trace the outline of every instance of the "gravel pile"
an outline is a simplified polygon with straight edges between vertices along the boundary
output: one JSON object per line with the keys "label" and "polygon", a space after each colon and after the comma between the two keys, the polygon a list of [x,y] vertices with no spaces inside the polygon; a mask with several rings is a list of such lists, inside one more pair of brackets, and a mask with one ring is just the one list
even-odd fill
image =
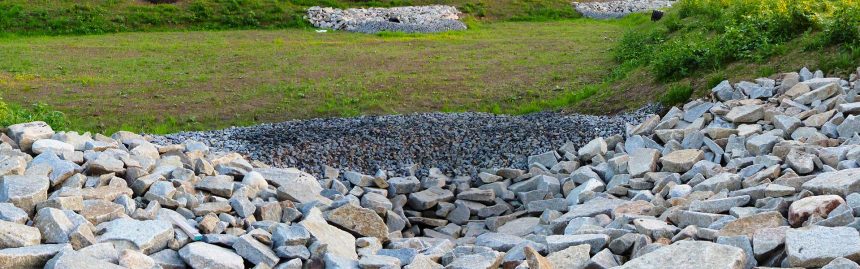
{"label": "gravel pile", "polygon": [[505,116],[482,113],[440,113],[303,120],[202,132],[185,132],[155,138],[155,142],[163,144],[181,143],[187,140],[200,141],[218,151],[237,152],[271,165],[279,167],[296,167],[317,175],[321,174],[323,165],[350,170],[371,172],[381,169],[394,169],[400,171],[414,166],[424,175],[429,168],[437,168],[447,173],[476,175],[480,169],[508,167],[526,169],[527,156],[547,151],[567,142],[579,146],[598,136],[606,137],[623,134],[626,124],[637,124],[644,116],[659,111],[659,106],[651,105],[634,112],[611,116],[565,115],[554,113],[540,113],[522,116]]}
{"label": "gravel pile", "polygon": [[384,169],[372,174],[328,168],[319,178],[294,168],[273,168],[235,153],[219,153],[196,141],[161,146],[138,134],[121,132],[109,136],[55,131],[43,121],[10,125],[0,137],[0,268],[229,268],[485,269],[508,268],[552,269],[557,268],[714,268],[737,269],[781,267],[800,268],[860,268],[860,122],[860,68],[846,80],[804,70],[780,75],[780,79],[759,78],[753,82],[723,83],[712,89],[714,101],[696,100],[627,128],[623,136],[595,137],[580,147],[570,143],[527,157],[527,169],[489,168],[474,176],[455,176],[432,168],[427,175],[402,174]]}
{"label": "gravel pile", "polygon": [[412,33],[421,33],[440,32],[454,30],[464,30],[468,27],[459,20],[460,13],[455,7],[440,5],[415,6],[384,8],[362,8],[340,9],[314,6],[308,9],[306,17],[315,27],[365,33],[375,33],[383,31],[392,31]]}
{"label": "gravel pile", "polygon": [[660,9],[669,7],[676,1],[650,0],[616,0],[618,1],[588,2],[583,3],[575,2],[573,3],[575,10],[582,14],[584,17],[599,19],[610,19],[623,17],[631,13],[634,13]]}

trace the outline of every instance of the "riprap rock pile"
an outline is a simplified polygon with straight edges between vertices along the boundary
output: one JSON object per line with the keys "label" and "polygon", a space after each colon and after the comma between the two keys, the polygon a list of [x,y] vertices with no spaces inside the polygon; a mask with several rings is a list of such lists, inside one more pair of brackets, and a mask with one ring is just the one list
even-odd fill
{"label": "riprap rock pile", "polygon": [[602,19],[620,18],[632,13],[648,11],[669,7],[676,1],[652,0],[617,0],[615,1],[604,1],[586,2],[582,3],[578,2],[573,2],[574,9],[584,16],[589,18]]}
{"label": "riprap rock pile", "polygon": [[273,168],[235,153],[216,152],[196,141],[157,146],[141,135],[121,131],[111,136],[56,132],[40,121],[9,126],[0,144],[0,266],[15,268],[449,268],[715,268],[790,267],[857,268],[860,257],[860,113],[858,73],[845,80],[803,70],[779,75],[778,79],[760,78],[753,82],[723,83],[712,89],[715,101],[697,100],[628,128],[625,136],[598,137],[579,147],[570,142],[550,151],[528,157],[528,169],[487,168],[476,176],[450,176],[432,168],[426,177],[380,170],[372,175],[326,168],[319,178],[293,168]]}
{"label": "riprap rock pile", "polygon": [[425,33],[455,30],[464,30],[468,27],[459,20],[460,13],[454,6],[432,5],[430,6],[415,6],[384,8],[359,8],[341,9],[315,6],[308,9],[306,18],[316,27],[365,33],[375,33],[383,31],[391,31],[413,33]]}

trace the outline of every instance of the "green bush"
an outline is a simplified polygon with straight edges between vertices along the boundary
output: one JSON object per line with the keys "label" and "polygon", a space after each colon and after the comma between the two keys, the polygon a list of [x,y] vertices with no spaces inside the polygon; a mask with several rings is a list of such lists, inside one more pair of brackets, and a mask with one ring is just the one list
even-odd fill
{"label": "green bush", "polygon": [[16,105],[8,105],[0,98],[0,126],[7,126],[19,123],[38,121],[43,121],[49,124],[54,130],[64,130],[69,126],[69,122],[64,113],[53,110],[46,104],[34,104],[29,107],[23,107]]}
{"label": "green bush", "polygon": [[860,6],[860,2],[855,5],[841,5],[831,18],[824,22],[824,29],[822,37],[824,45],[836,45],[846,43],[853,45],[860,44]]}
{"label": "green bush", "polygon": [[640,66],[649,66],[659,80],[674,80],[688,77],[701,70],[721,68],[734,61],[743,60],[758,61],[787,51],[783,44],[812,32],[821,32],[819,40],[814,43],[815,47],[831,46],[860,47],[860,13],[860,1],[856,0],[681,0],[666,14],[665,19],[655,23],[647,23],[625,34],[614,50],[616,60],[622,63],[633,63]]}

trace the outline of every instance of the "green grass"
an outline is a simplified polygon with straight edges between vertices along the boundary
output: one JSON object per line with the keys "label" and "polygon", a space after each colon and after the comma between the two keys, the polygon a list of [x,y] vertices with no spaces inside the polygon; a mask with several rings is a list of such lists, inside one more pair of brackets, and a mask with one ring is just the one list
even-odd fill
{"label": "green grass", "polygon": [[645,22],[630,28],[614,46],[612,53],[619,67],[614,70],[609,85],[573,107],[564,109],[587,113],[603,113],[634,109],[648,102],[659,101],[667,105],[681,104],[691,98],[707,97],[712,87],[723,80],[750,80],[760,77],[773,77],[784,72],[795,72],[802,67],[822,70],[829,75],[847,76],[860,62],[860,0],[679,0],[659,22]]}
{"label": "green grass", "polygon": [[644,24],[628,32],[615,50],[616,61],[648,67],[660,81],[672,81],[690,77],[702,71],[721,69],[736,61],[756,62],[763,63],[772,56],[783,55],[788,51],[787,44],[799,39],[806,39],[804,47],[810,52],[832,46],[840,47],[841,59],[835,62],[848,64],[860,49],[860,0],[680,0],[661,22]]}
{"label": "green grass", "polygon": [[61,112],[51,109],[48,105],[36,103],[26,108],[16,104],[8,104],[1,99],[0,100],[0,126],[7,126],[19,123],[37,121],[43,121],[49,124],[56,130],[64,130],[69,127],[69,122],[65,114]]}
{"label": "green grass", "polygon": [[303,18],[306,8],[312,6],[323,6],[343,8],[354,7],[381,7],[438,4],[454,5],[472,19],[485,21],[524,20],[530,21],[553,20],[578,17],[567,1],[561,0],[375,0],[371,1],[357,0],[183,0],[176,4],[151,4],[145,1],[112,0],[0,0],[0,28],[5,35],[70,35],[146,31],[207,30],[246,29],[276,29],[309,27]]}
{"label": "green grass", "polygon": [[484,23],[468,31],[421,35],[390,33],[371,35],[340,32],[318,33],[305,29],[134,33],[80,36],[16,36],[0,38],[0,89],[8,102],[21,104],[43,102],[68,115],[72,129],[110,133],[119,129],[157,133],[215,128],[303,118],[439,111],[483,111],[501,113],[520,113],[571,106],[606,88],[606,76],[615,68],[609,47],[627,28],[648,19],[642,15],[618,21],[598,21],[579,19],[557,21]]}

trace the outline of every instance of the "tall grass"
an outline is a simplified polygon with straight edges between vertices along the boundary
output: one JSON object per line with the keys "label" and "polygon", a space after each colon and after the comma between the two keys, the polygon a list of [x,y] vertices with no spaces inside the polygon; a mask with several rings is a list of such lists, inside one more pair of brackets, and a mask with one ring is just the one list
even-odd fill
{"label": "tall grass", "polygon": [[848,62],[855,60],[860,42],[860,1],[856,0],[681,0],[667,14],[663,20],[655,23],[647,23],[626,33],[614,50],[615,59],[621,63],[649,67],[658,80],[671,81],[689,77],[702,70],[719,70],[729,63],[740,60],[759,61],[782,52],[781,45],[801,37],[806,37],[813,41],[808,47],[812,49],[836,46],[844,53],[836,62]]}
{"label": "tall grass", "polygon": [[20,123],[36,121],[43,121],[49,124],[54,130],[64,130],[69,126],[69,121],[64,113],[52,109],[48,106],[44,104],[34,104],[29,107],[24,107],[17,105],[9,105],[0,98],[0,127],[4,127],[15,124]]}

